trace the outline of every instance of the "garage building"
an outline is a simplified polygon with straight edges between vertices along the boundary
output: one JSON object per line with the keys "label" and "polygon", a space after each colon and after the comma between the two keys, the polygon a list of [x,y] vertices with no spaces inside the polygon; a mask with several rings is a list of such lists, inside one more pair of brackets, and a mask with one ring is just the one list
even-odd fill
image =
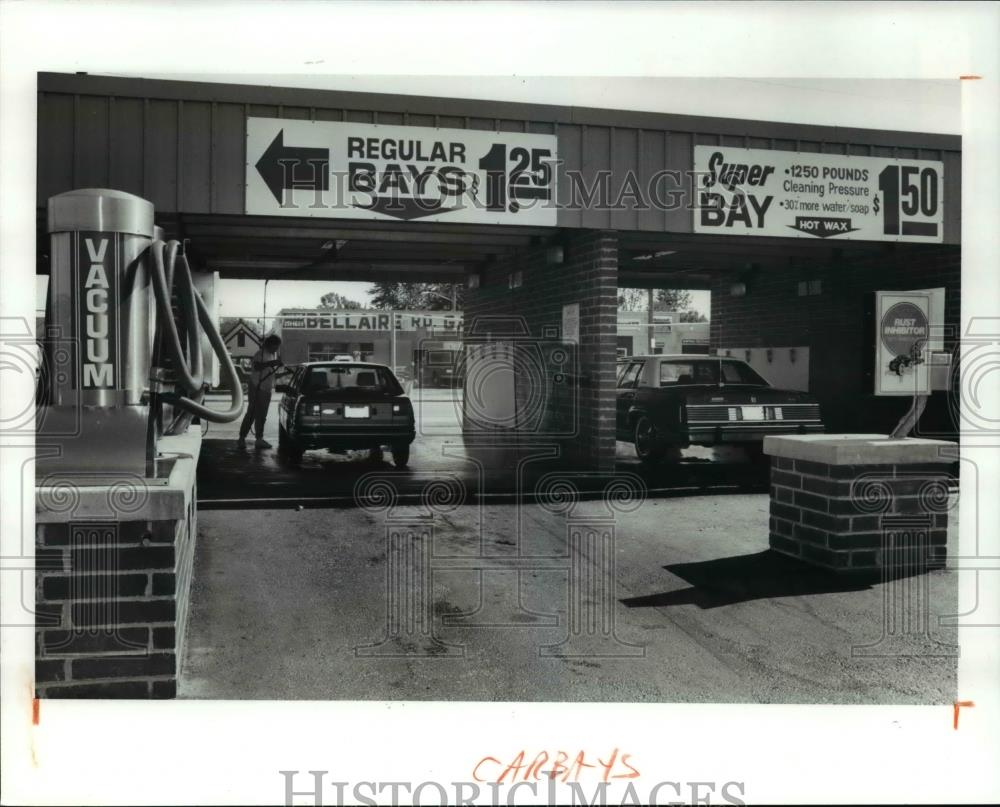
{"label": "garage building", "polygon": [[[45,206],[49,196],[79,187],[112,187],[150,199],[167,236],[187,240],[191,262],[230,278],[464,282],[464,336],[518,347],[525,340],[563,340],[574,349],[552,352],[545,372],[569,386],[554,398],[573,401],[577,430],[558,439],[564,456],[578,467],[613,468],[618,287],[711,289],[710,350],[783,358],[820,402],[829,431],[887,432],[906,409],[898,399],[873,396],[871,299],[875,290],[945,289],[944,347],[952,349],[959,320],[961,192],[961,140],[957,136],[476,100],[42,73],[38,83],[38,271],[47,272]],[[422,207],[415,194],[395,209],[378,195],[389,188],[415,193],[426,171],[446,194],[469,192],[479,170],[486,208]],[[370,205],[323,209],[318,202],[345,175],[351,190],[377,195]],[[921,426],[934,434],[953,435],[946,395],[933,396]],[[344,133],[342,165],[326,134]],[[517,390],[516,405],[528,405],[532,390]],[[276,170],[288,158],[298,162],[290,173]]]}

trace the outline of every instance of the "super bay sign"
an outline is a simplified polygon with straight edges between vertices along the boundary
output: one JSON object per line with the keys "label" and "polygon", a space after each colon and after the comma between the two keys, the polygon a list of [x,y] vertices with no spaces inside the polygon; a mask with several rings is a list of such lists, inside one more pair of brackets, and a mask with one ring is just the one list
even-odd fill
{"label": "super bay sign", "polygon": [[864,157],[708,146],[695,146],[694,153],[696,209],[693,228],[696,233],[938,243],[943,240],[943,163],[939,161]]}
{"label": "super bay sign", "polygon": [[556,226],[555,180],[556,136],[548,135],[251,117],[247,119],[246,214],[364,219]]}

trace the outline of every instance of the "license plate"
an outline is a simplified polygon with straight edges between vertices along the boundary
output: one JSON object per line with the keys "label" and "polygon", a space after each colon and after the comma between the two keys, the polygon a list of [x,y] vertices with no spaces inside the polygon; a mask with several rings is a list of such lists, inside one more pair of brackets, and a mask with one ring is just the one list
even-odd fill
{"label": "license plate", "polygon": [[355,406],[347,405],[344,409],[344,418],[366,418],[370,417],[370,410],[369,406]]}
{"label": "license plate", "polygon": [[765,419],[764,414],[764,407],[760,406],[742,406],[742,412],[743,420],[748,421],[762,421]]}

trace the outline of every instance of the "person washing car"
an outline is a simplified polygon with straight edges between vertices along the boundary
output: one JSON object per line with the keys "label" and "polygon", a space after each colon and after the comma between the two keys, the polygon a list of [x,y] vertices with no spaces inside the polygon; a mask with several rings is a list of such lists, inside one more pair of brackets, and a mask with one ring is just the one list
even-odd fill
{"label": "person washing car", "polygon": [[255,448],[263,449],[272,447],[263,437],[264,427],[271,399],[275,376],[282,362],[278,352],[282,340],[274,333],[264,339],[262,346],[252,357],[252,369],[248,380],[247,409],[240,427],[237,445],[241,447],[245,446],[246,437],[252,425],[255,433]]}

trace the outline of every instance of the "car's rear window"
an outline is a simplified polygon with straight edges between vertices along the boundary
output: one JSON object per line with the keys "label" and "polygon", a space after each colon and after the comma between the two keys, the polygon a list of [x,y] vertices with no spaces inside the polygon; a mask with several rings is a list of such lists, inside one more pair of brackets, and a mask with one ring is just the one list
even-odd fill
{"label": "car's rear window", "polygon": [[308,368],[302,384],[302,392],[306,394],[332,392],[339,390],[350,391],[362,391],[378,393],[398,394],[402,391],[394,376],[385,368],[344,364],[340,365]]}
{"label": "car's rear window", "polygon": [[722,374],[724,383],[729,384],[742,384],[765,385],[768,383],[747,364],[741,361],[722,361]]}
{"label": "car's rear window", "polygon": [[719,384],[719,361],[663,361],[660,366],[660,386],[696,384]]}
{"label": "car's rear window", "polygon": [[679,360],[677,361],[662,361],[660,367],[660,386],[696,384],[719,385],[721,370],[723,384],[738,384],[767,385],[766,381],[744,362],[733,360],[695,360],[687,361]]}
{"label": "car's rear window", "polygon": [[427,364],[436,366],[443,365],[452,365],[455,361],[455,355],[452,351],[440,350],[436,350],[434,351],[429,351],[427,355]]}

